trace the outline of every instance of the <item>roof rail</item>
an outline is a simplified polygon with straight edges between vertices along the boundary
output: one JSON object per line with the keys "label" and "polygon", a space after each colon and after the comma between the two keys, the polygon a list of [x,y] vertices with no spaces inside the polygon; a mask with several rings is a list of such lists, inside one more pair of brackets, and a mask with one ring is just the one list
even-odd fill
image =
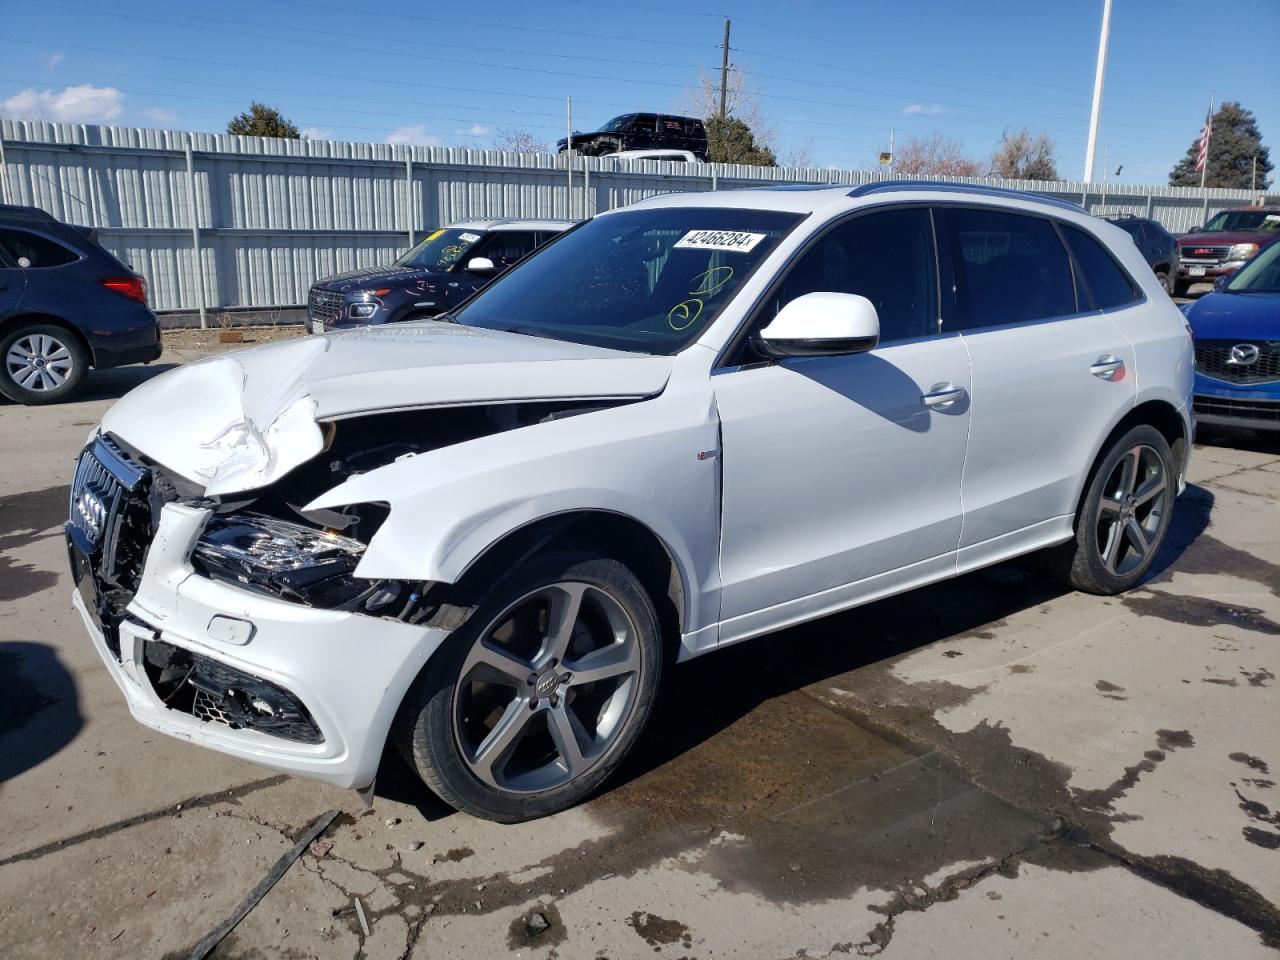
{"label": "roof rail", "polygon": [[848,195],[852,198],[859,198],[885,192],[904,190],[925,190],[976,194],[1042,203],[1068,209],[1074,212],[1087,212],[1081,205],[1049,195],[978,184],[969,184],[920,180],[898,180],[894,181],[883,181],[861,185],[850,191]]}

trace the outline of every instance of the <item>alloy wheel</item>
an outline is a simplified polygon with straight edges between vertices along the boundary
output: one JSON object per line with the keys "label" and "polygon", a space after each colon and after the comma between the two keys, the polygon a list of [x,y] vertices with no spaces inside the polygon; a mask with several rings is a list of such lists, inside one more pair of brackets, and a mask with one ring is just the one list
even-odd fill
{"label": "alloy wheel", "polygon": [[1163,460],[1153,446],[1140,444],[1126,451],[1110,472],[1099,500],[1096,517],[1098,550],[1104,567],[1111,574],[1122,577],[1139,568],[1159,545],[1158,541],[1169,498],[1169,485]]}
{"label": "alloy wheel", "polygon": [[41,333],[21,337],[10,346],[5,359],[6,369],[11,380],[24,389],[37,392],[45,392],[55,390],[65,385],[74,368],[74,358],[67,345],[54,336]]}
{"label": "alloy wheel", "polygon": [[454,730],[461,756],[472,773],[490,787],[509,792],[541,792],[573,781],[601,762],[618,740],[631,715],[639,685],[642,660],[637,628],[619,601],[602,588],[580,582],[563,581],[535,589],[508,606],[485,627],[464,660],[454,694]]}

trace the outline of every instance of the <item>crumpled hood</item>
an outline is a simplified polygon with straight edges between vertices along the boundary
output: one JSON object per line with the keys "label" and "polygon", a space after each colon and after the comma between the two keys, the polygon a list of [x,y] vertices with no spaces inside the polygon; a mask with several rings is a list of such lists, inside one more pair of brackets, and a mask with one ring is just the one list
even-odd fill
{"label": "crumpled hood", "polygon": [[134,389],[109,410],[101,426],[170,470],[218,495],[264,487],[323,449],[321,421],[386,410],[528,400],[640,397],[661,393],[670,374],[672,359],[430,321],[363,328],[321,337],[298,338],[198,361],[162,374]]}

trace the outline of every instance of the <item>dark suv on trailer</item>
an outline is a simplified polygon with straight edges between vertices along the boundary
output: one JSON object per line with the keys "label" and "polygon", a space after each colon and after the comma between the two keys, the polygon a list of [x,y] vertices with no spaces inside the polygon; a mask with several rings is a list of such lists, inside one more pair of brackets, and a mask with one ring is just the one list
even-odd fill
{"label": "dark suv on trailer", "polygon": [[[608,122],[598,131],[587,133],[573,132],[572,137],[574,150],[587,156],[601,156],[624,151],[652,149],[688,150],[705,163],[708,158],[708,138],[703,121],[695,118],[649,113],[619,115]],[[559,140],[557,145],[560,152],[568,150],[568,138]]]}
{"label": "dark suv on trailer", "polygon": [[1175,248],[1177,243],[1176,238],[1154,220],[1135,216],[1106,218],[1130,235],[1139,251],[1150,266],[1163,287],[1170,293],[1173,289],[1172,266]]}
{"label": "dark suv on trailer", "polygon": [[0,205],[0,394],[22,404],[46,404],[68,399],[80,387],[90,367],[99,369],[158,359],[162,349],[156,317],[148,307],[145,280],[96,243],[92,229],[64,224],[36,207]]}
{"label": "dark suv on trailer", "polygon": [[308,302],[308,325],[312,333],[351,327],[429,318],[449,311],[534,250],[573,225],[565,220],[466,220],[432,232],[391,265],[364,268],[324,278],[310,288]]}
{"label": "dark suv on trailer", "polygon": [[1178,238],[1173,292],[1181,297],[1192,283],[1210,282],[1233,273],[1258,252],[1280,239],[1280,206],[1256,206],[1219,212],[1202,228],[1197,228]]}

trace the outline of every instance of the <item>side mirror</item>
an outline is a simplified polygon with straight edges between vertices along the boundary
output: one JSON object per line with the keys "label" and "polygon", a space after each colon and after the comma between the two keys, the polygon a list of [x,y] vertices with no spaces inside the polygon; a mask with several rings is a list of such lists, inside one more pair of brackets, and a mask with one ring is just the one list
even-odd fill
{"label": "side mirror", "polygon": [[470,272],[481,273],[487,273],[496,271],[497,267],[491,259],[486,257],[477,257],[470,259],[465,268]]}
{"label": "side mirror", "polygon": [[1214,279],[1213,284],[1213,290],[1220,290],[1224,289],[1226,285],[1232,278],[1235,274],[1224,274],[1226,275],[1221,275]]}
{"label": "side mirror", "polygon": [[1192,227],[1185,232],[1188,234],[1192,234],[1200,232],[1202,229],[1202,225],[1197,225]]}
{"label": "side mirror", "polygon": [[815,292],[800,296],[784,305],[772,322],[760,331],[755,345],[764,353],[773,357],[839,355],[863,353],[876,347],[879,335],[878,316],[874,305],[866,298],[859,295],[831,292]]}

